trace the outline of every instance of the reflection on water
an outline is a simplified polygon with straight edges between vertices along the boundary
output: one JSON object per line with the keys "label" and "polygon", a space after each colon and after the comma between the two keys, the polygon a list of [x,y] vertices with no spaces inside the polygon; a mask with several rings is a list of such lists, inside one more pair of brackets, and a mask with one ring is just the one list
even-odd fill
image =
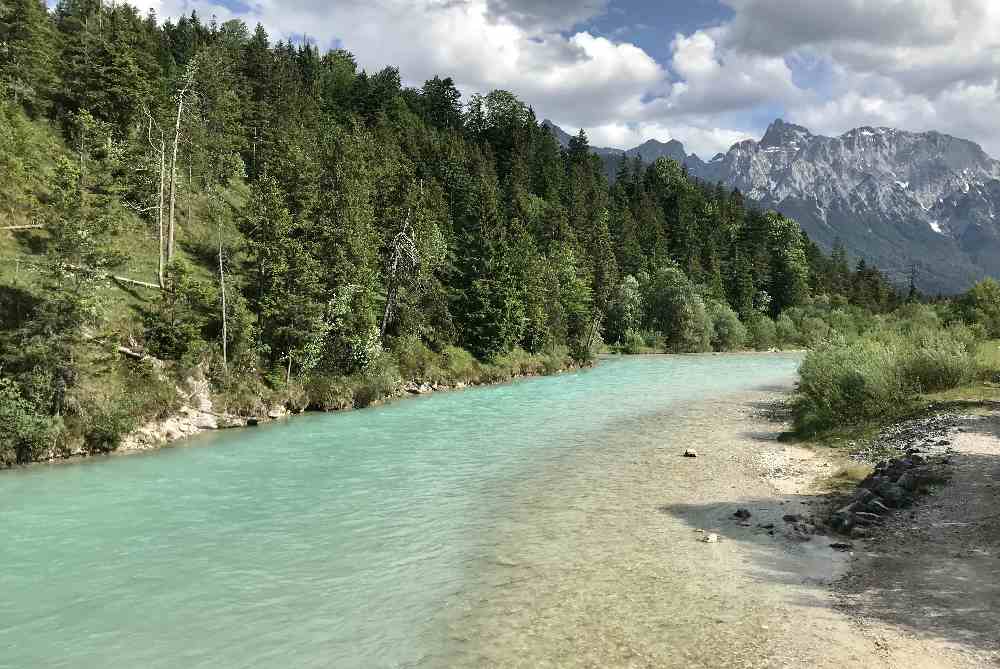
{"label": "reflection on water", "polygon": [[[594,370],[496,387],[444,394],[354,413],[302,417],[283,424],[198,438],[188,446],[145,455],[88,461],[74,466],[36,467],[0,475],[0,667],[353,667],[512,663],[543,644],[548,653],[585,653],[589,642],[620,643],[627,659],[632,635],[676,640],[669,632],[705,624],[699,609],[676,610],[670,620],[640,613],[664,610],[664,583],[677,603],[722,597],[751,611],[760,604],[706,585],[701,575],[744,557],[720,543],[707,572],[691,556],[685,521],[654,510],[669,501],[722,502],[754,491],[720,490],[708,473],[741,466],[725,444],[712,444],[710,436],[737,404],[711,401],[721,395],[792,381],[799,357],[788,354],[625,358],[605,361]],[[672,457],[691,442],[706,454],[696,462]],[[621,628],[621,636],[600,642],[578,636]],[[612,619],[629,610],[633,621]]]}

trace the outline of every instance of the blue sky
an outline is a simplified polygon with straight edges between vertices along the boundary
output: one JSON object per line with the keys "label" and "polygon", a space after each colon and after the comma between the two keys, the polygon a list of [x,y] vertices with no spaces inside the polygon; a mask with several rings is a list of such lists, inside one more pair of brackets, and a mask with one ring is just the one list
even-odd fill
{"label": "blue sky", "polygon": [[398,65],[405,81],[415,85],[436,74],[452,76],[466,94],[506,88],[571,132],[586,127],[594,144],[629,148],[649,138],[680,140],[705,158],[743,138],[759,138],[770,121],[779,116],[823,134],[837,134],[861,125],[887,125],[910,130],[937,130],[978,141],[994,156],[1000,156],[1000,2],[992,0],[547,0],[134,0],[141,9],[155,8],[161,18],[191,12],[264,24],[275,39],[306,34],[323,46],[339,45],[352,51],[364,68]]}

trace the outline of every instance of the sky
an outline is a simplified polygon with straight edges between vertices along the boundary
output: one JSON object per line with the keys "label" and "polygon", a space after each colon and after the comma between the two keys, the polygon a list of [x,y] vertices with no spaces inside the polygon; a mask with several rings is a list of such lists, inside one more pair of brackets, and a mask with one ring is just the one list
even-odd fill
{"label": "sky", "polygon": [[648,139],[677,139],[705,159],[745,138],[759,138],[771,120],[779,117],[821,134],[836,135],[859,125],[890,126],[913,131],[936,130],[975,141],[1000,158],[1000,0],[455,0],[133,0],[141,10],[154,8],[161,20],[196,10],[204,17],[239,18],[252,25],[261,22],[274,40],[305,36],[323,48],[342,47],[354,53],[360,66],[371,71],[394,64],[407,84],[416,86],[435,75],[451,76],[465,95],[505,88],[571,133],[583,127],[595,146],[633,147]]}

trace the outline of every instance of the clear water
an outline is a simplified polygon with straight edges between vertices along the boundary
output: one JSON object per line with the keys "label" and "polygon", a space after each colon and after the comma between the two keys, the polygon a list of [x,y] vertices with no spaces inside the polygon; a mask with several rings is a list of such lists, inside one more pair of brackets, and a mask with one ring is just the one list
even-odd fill
{"label": "clear water", "polygon": [[592,370],[494,387],[441,394],[359,412],[306,416],[256,429],[215,433],[154,453],[24,469],[0,474],[0,667],[387,667],[447,665],[451,615],[476,597],[483,565],[498,552],[491,530],[510,516],[522,494],[593,449],[615,449],[628,430],[629,421],[662,413],[672,405],[780,383],[793,379],[799,360],[794,354],[611,358]]}

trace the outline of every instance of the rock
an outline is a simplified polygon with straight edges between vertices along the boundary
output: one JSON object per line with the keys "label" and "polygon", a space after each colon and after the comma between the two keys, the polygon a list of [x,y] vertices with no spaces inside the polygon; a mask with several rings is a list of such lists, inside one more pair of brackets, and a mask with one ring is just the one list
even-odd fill
{"label": "rock", "polygon": [[870,489],[864,488],[858,488],[852,496],[851,500],[860,504],[864,504],[874,497],[874,493]]}
{"label": "rock", "polygon": [[683,456],[687,458],[697,458],[698,456],[697,451],[693,449],[688,449],[684,452]]}
{"label": "rock", "polygon": [[719,538],[718,534],[714,533],[708,533],[700,540],[705,543],[719,543]]}
{"label": "rock", "polygon": [[851,537],[858,539],[868,538],[871,534],[867,528],[859,527],[853,527],[850,531]]}
{"label": "rock", "polygon": [[859,524],[865,525],[878,524],[882,522],[882,518],[879,514],[860,511],[853,514],[855,521]]}
{"label": "rock", "polygon": [[752,513],[748,509],[744,508],[738,508],[733,515],[735,517],[741,519],[747,519],[751,517]]}
{"label": "rock", "polygon": [[866,509],[873,514],[887,514],[891,512],[891,509],[884,504],[881,499],[875,498],[866,504]]}
{"label": "rock", "polygon": [[876,489],[876,493],[884,500],[884,504],[893,508],[900,508],[907,505],[910,500],[910,494],[900,486],[895,483],[886,481],[881,483]]}
{"label": "rock", "polygon": [[800,516],[793,514],[787,514],[783,516],[783,521],[787,523],[798,523],[800,520]]}
{"label": "rock", "polygon": [[844,552],[849,551],[853,549],[852,544],[840,542],[830,543],[830,547],[838,551]]}
{"label": "rock", "polygon": [[772,530],[773,530],[775,526],[774,523],[769,523],[765,524],[759,524],[758,527],[763,529]]}
{"label": "rock", "polygon": [[199,429],[204,430],[213,430],[218,429],[218,420],[214,415],[207,413],[200,413],[195,419],[194,425]]}

